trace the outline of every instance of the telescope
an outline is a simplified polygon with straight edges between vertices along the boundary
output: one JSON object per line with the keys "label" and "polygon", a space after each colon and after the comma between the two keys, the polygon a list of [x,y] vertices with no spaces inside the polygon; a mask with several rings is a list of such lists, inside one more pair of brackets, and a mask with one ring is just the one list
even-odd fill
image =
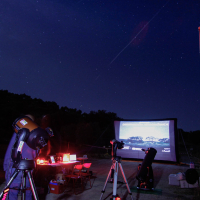
{"label": "telescope", "polygon": [[17,139],[15,144],[12,150],[12,156],[11,154],[12,159],[14,162],[14,164],[17,164],[21,159],[21,155],[24,143],[25,142],[31,149],[35,150],[39,150],[43,148],[47,143],[49,139],[49,137],[52,137],[53,136],[53,132],[49,127],[44,130],[35,123],[32,120],[32,119],[27,116],[22,116],[24,117],[20,117],[15,120],[12,125],[14,130],[17,135]]}
{"label": "telescope", "polygon": [[124,171],[122,167],[121,161],[121,157],[120,156],[116,156],[116,153],[117,149],[121,149],[124,148],[124,144],[123,141],[120,142],[114,139],[109,142],[112,144],[112,164],[107,177],[106,181],[104,185],[100,199],[101,200],[102,200],[103,195],[105,192],[105,191],[109,177],[113,179],[113,194],[111,198],[111,199],[115,200],[120,199],[119,195],[117,193],[117,186],[118,180],[117,182],[118,176],[118,165],[120,168],[121,172],[124,179],[124,184],[125,182],[128,192],[128,193],[131,197],[132,200],[133,200],[132,194],[129,187],[128,182],[125,175]]}
{"label": "telescope", "polygon": [[141,165],[140,163],[138,167],[138,172],[136,178],[138,181],[137,189],[151,190],[155,189],[153,187],[154,181],[152,165],[152,163],[157,152],[157,150],[151,147],[146,150],[144,149],[140,149],[145,152],[146,155]]}
{"label": "telescope", "polygon": [[49,128],[43,129],[33,122],[31,118],[27,116],[17,118],[12,125],[16,134],[16,138],[15,143],[12,148],[11,157],[13,161],[13,166],[11,167],[15,168],[15,170],[10,179],[0,194],[0,199],[2,198],[10,186],[11,184],[20,172],[22,171],[22,200],[25,200],[26,181],[26,177],[28,174],[28,177],[33,195],[35,200],[39,200],[35,185],[33,180],[31,171],[35,168],[35,165],[34,160],[31,160],[26,158],[22,158],[22,152],[24,144],[25,143],[32,149],[38,151],[44,147],[47,143],[50,137],[53,136],[53,131]]}
{"label": "telescope", "polygon": [[112,144],[112,158],[115,159],[116,157],[116,153],[117,149],[121,149],[124,148],[124,144],[123,141],[120,142],[114,139],[110,141],[110,144]]}

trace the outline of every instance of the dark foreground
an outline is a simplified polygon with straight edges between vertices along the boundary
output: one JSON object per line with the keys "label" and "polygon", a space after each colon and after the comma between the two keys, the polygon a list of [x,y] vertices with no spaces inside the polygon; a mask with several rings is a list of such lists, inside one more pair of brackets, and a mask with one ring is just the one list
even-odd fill
{"label": "dark foreground", "polygon": [[[200,199],[200,188],[180,188],[180,186],[169,185],[169,174],[176,174],[179,172],[185,172],[190,167],[187,165],[178,165],[153,163],[152,165],[154,174],[154,184],[155,190],[152,192],[145,191],[141,191],[136,189],[138,182],[136,179],[137,167],[142,161],[132,161],[122,160],[121,162],[124,173],[128,182],[130,188],[132,192],[133,199],[141,200],[158,199],[170,199],[183,200]],[[64,199],[73,200],[95,200],[100,199],[102,193],[101,192],[103,188],[112,163],[112,159],[105,159],[89,158],[87,162],[92,162],[91,170],[93,173],[92,180],[92,188],[88,190],[88,184],[82,193],[77,195],[73,194],[72,187],[66,187],[65,191],[60,194],[56,194],[50,193],[46,195],[39,194],[40,200],[46,199],[47,200],[66,200]],[[117,194],[123,199],[131,199],[125,184],[121,183],[117,185]],[[102,199],[106,199],[109,200],[112,195],[113,185],[112,183],[108,182]],[[4,174],[2,170],[0,172],[0,177],[1,185],[0,189],[2,189],[4,185]],[[121,173],[121,171],[119,168],[118,178],[119,182],[124,180]]]}

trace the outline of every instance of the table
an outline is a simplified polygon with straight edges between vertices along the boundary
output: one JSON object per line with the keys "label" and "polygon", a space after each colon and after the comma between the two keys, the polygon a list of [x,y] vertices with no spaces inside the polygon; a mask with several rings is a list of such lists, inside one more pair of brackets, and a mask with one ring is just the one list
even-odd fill
{"label": "table", "polygon": [[75,165],[81,162],[79,161],[70,161],[66,162],[62,162],[52,163],[37,164],[37,166],[35,170],[34,171],[34,180],[36,184],[36,186],[38,186],[42,188],[44,188],[48,187],[49,182],[54,179],[55,181],[56,177],[56,174],[61,173],[66,174],[73,170],[74,165]]}
{"label": "table", "polygon": [[[67,162],[59,162],[53,163],[49,164],[51,163],[37,164],[38,171],[39,170],[44,170],[45,167],[46,169],[44,173],[47,175],[48,175],[48,172],[51,171],[55,172],[52,174],[60,173],[62,170],[63,174],[69,173],[71,169],[72,172],[74,165],[75,165],[81,162],[79,161],[69,161]],[[52,168],[56,168],[54,169],[52,170]]]}
{"label": "table", "polygon": [[37,164],[37,165],[42,166],[48,166],[55,167],[64,166],[72,164],[77,164],[81,161],[69,161],[65,162],[61,162],[51,163]]}
{"label": "table", "polygon": [[80,160],[82,163],[83,164],[85,160],[89,159],[86,157],[78,157],[77,160]]}

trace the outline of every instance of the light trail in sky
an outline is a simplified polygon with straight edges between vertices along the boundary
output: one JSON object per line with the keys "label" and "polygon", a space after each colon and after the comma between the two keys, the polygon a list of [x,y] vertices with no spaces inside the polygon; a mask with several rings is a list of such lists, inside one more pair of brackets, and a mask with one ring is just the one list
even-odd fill
{"label": "light trail in sky", "polygon": [[110,63],[110,65],[115,61],[126,48],[134,41],[137,37],[146,27],[146,26],[150,25],[149,24],[161,11],[169,2],[171,0],[168,0],[158,11],[157,13],[156,11],[156,13],[144,26],[136,35],[124,48],[120,51]]}

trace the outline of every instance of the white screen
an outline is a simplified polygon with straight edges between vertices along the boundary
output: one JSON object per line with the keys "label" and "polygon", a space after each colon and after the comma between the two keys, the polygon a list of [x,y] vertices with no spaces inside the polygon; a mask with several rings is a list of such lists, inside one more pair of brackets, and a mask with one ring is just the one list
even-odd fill
{"label": "white screen", "polygon": [[176,124],[176,119],[168,119],[164,120],[148,120],[142,121],[144,120],[138,121],[114,121],[115,130],[115,134],[116,140],[124,142],[124,149],[117,149],[117,155],[123,158],[129,158],[142,159],[145,157],[145,153],[140,149],[146,149],[152,147],[156,149],[157,153],[154,160],[172,161],[176,162],[175,136]]}

